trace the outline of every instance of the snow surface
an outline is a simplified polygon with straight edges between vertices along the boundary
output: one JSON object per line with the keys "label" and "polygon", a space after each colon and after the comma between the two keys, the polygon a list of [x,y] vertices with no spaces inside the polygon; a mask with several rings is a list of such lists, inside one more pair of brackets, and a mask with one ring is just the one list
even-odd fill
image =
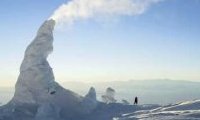
{"label": "snow surface", "polygon": [[189,101],[176,104],[172,105],[165,106],[156,108],[156,109],[148,110],[144,110],[133,112],[135,113],[124,114],[120,117],[119,118],[115,118],[115,120],[200,120],[200,100],[196,100],[192,101]]}

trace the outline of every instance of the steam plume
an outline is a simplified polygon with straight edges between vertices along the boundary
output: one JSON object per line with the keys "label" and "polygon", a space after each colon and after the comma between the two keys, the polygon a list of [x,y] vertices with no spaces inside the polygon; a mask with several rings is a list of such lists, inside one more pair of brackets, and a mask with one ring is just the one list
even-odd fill
{"label": "steam plume", "polygon": [[50,18],[55,20],[58,23],[62,23],[70,24],[75,22],[75,21],[88,19],[92,19],[97,17],[101,17],[105,16],[107,17],[126,16],[124,15],[132,16],[139,15],[145,12],[146,9],[153,4],[162,1],[160,0],[72,0],[65,4],[62,4],[54,13]]}

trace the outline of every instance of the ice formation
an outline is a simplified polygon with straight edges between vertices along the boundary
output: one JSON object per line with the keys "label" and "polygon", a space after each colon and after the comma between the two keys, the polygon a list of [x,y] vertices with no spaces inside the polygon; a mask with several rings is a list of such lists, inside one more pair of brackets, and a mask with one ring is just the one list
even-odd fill
{"label": "ice formation", "polygon": [[37,35],[33,41],[27,48],[24,57],[24,59],[21,65],[20,70],[20,74],[18,80],[16,84],[15,94],[13,98],[12,102],[17,103],[24,104],[33,104],[42,105],[47,103],[52,104],[56,104],[56,106],[62,107],[64,106],[59,104],[63,102],[71,102],[71,106],[72,105],[81,101],[81,97],[70,91],[63,89],[59,84],[55,82],[55,80],[52,69],[49,64],[47,60],[48,55],[53,51],[53,31],[55,23],[55,21],[54,20],[50,20],[45,22],[44,23],[40,28],[38,31]]}
{"label": "ice formation", "polygon": [[118,101],[115,99],[115,90],[112,88],[108,87],[106,90],[106,91],[105,95],[102,95],[102,101],[108,104],[109,103],[114,103]]}
{"label": "ice formation", "polygon": [[93,101],[97,101],[96,98],[96,91],[94,87],[91,87],[88,93],[85,97],[85,99],[88,99]]}
{"label": "ice formation", "polygon": [[27,48],[25,52],[24,59],[21,65],[20,70],[20,74],[16,85],[15,94],[13,100],[13,102],[22,103],[42,104],[42,103],[47,101],[51,95],[50,93],[56,92],[56,88],[57,90],[59,86],[54,80],[54,76],[51,68],[47,60],[48,55],[53,51],[53,29],[55,24],[56,23],[52,20],[45,22],[38,31],[36,38],[33,41]]}
{"label": "ice formation", "polygon": [[55,21],[53,20],[49,20],[44,22],[42,26],[38,29],[37,35],[31,44],[27,48],[25,52],[24,59],[21,65],[20,70],[20,74],[17,81],[15,88],[15,92],[14,96],[10,102],[6,105],[4,111],[10,111],[10,117],[15,116],[16,112],[20,110],[20,113],[29,116],[36,117],[37,120],[47,118],[50,116],[53,120],[52,114],[56,120],[59,120],[59,118],[70,118],[79,114],[86,114],[85,110],[89,109],[84,107],[81,103],[84,98],[75,93],[69,90],[67,90],[62,87],[57,83],[55,81],[54,75],[52,69],[49,64],[47,60],[48,55],[53,51],[53,32]]}

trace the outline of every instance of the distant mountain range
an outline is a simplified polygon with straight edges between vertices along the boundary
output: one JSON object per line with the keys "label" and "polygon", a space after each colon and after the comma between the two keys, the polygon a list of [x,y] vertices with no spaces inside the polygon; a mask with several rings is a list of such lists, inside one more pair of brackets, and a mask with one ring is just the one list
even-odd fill
{"label": "distant mountain range", "polygon": [[[123,99],[127,100],[131,103],[133,103],[133,98],[136,96],[140,97],[139,98],[139,103],[142,104],[162,104],[166,105],[167,104],[181,102],[185,101],[192,100],[200,99],[200,93],[199,95],[200,87],[200,82],[181,81],[175,80],[168,80],[164,79],[166,80],[131,80],[127,81],[97,82],[86,83],[84,82],[67,82],[61,83],[62,86],[73,91],[78,93],[82,95],[84,95],[88,92],[90,87],[92,86],[96,89],[97,95],[99,100],[101,100],[101,96],[105,93],[106,88],[111,87],[116,90],[116,97],[119,103]],[[5,103],[11,99],[14,93],[14,88],[10,88],[0,87],[0,102],[4,104]]]}
{"label": "distant mountain range", "polygon": [[64,87],[72,90],[78,93],[83,95],[87,93],[87,92],[91,86],[95,87],[97,92],[98,98],[101,99],[101,95],[104,94],[105,91],[107,87],[111,87],[115,89],[116,93],[116,97],[119,103],[122,99],[126,99],[131,103],[133,103],[133,98],[136,96],[140,97],[139,98],[139,102],[142,104],[167,104],[185,101],[199,99],[200,97],[199,90],[200,92],[200,82],[181,81],[175,80],[170,80],[165,79],[161,80],[135,80],[123,81],[103,82],[84,83],[78,82],[66,82],[62,84]]}

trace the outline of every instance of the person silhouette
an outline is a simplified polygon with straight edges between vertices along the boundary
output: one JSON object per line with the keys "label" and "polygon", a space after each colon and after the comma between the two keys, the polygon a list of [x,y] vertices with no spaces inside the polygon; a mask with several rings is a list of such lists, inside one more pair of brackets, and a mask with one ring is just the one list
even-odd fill
{"label": "person silhouette", "polygon": [[135,97],[134,104],[137,105],[138,103],[138,97]]}

